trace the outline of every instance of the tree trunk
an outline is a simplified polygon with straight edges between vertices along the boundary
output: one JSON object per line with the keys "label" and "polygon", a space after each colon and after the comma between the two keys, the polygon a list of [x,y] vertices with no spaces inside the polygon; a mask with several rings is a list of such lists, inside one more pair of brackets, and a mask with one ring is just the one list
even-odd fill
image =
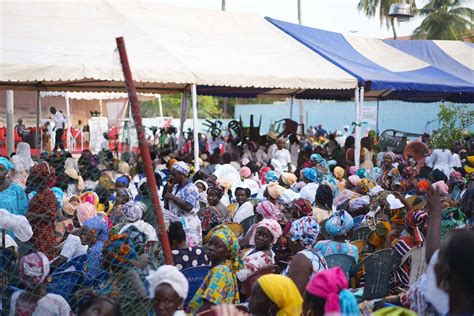
{"label": "tree trunk", "polygon": [[390,18],[391,27],[393,32],[393,36],[394,40],[397,40],[397,35],[395,27],[395,20],[394,18]]}
{"label": "tree trunk", "polygon": [[301,0],[297,0],[297,10],[298,20],[298,24],[302,25],[302,13]]}

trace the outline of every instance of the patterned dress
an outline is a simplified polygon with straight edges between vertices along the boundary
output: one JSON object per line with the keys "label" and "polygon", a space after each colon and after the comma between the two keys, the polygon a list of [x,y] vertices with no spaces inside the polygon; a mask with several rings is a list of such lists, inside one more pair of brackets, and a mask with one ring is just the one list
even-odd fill
{"label": "patterned dress", "polygon": [[215,305],[228,304],[239,304],[240,302],[238,285],[236,276],[229,267],[230,263],[228,264],[223,264],[215,266],[209,271],[200,287],[196,292],[192,300],[189,305],[189,310],[193,315],[203,304],[205,300]]}
{"label": "patterned dress", "polygon": [[201,222],[196,212],[199,210],[199,200],[200,196],[196,187],[192,182],[189,182],[180,188],[178,184],[174,186],[172,192],[176,197],[192,205],[192,210],[188,213],[186,213],[174,203],[171,200],[169,203],[170,210],[172,214],[180,220],[186,233],[187,242],[190,247],[196,246],[202,244],[202,231]]}
{"label": "patterned dress", "polygon": [[56,238],[55,234],[56,230],[56,217],[58,205],[54,194],[52,190],[48,188],[36,194],[31,200],[29,205],[27,217],[33,229],[33,234],[31,241],[37,249],[34,250],[43,252],[51,261],[56,255]]}
{"label": "patterned dress", "polygon": [[348,242],[342,243],[330,240],[322,240],[317,242],[314,248],[314,250],[321,254],[321,256],[325,257],[329,255],[336,254],[343,254],[348,255],[353,257],[357,264],[359,257],[358,248],[354,245]]}
{"label": "patterned dress", "polygon": [[256,248],[250,248],[243,256],[244,267],[237,272],[237,278],[242,282],[246,280],[250,275],[259,270],[266,267],[274,264],[275,263],[274,259],[275,255],[272,250],[270,256],[266,252],[260,251],[254,252]]}
{"label": "patterned dress", "polygon": [[28,208],[28,200],[24,190],[20,185],[15,182],[13,182],[4,190],[0,192],[0,208],[6,209],[8,211],[12,214],[17,215],[26,215]]}

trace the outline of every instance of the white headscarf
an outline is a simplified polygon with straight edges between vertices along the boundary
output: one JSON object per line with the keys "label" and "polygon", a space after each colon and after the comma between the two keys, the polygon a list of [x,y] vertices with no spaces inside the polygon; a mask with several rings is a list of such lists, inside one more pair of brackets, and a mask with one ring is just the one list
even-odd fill
{"label": "white headscarf", "polygon": [[29,171],[29,170],[34,164],[34,163],[31,157],[30,146],[29,144],[24,142],[20,142],[17,147],[15,155],[11,158],[11,160],[15,167],[15,171],[18,172]]}
{"label": "white headscarf", "polygon": [[170,285],[173,289],[183,300],[187,298],[189,287],[188,282],[186,278],[175,266],[169,265],[163,265],[155,271],[151,270],[149,274],[146,278],[149,283],[149,294],[151,298],[154,298],[155,290],[157,286],[163,283]]}

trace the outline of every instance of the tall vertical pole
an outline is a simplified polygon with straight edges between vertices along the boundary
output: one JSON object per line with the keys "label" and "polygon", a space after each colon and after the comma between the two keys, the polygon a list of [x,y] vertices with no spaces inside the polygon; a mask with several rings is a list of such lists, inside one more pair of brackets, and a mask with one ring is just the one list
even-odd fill
{"label": "tall vertical pole", "polygon": [[360,95],[361,91],[359,87],[357,87],[355,91],[355,144],[355,148],[354,157],[355,165],[358,170],[360,162],[361,142],[360,144],[361,136],[361,129],[359,125],[360,123]]}
{"label": "tall vertical pole", "polygon": [[70,102],[69,97],[67,92],[65,93],[66,107],[67,126],[66,133],[67,145],[67,149],[70,153],[71,149],[71,126],[70,107]]}
{"label": "tall vertical pole", "polygon": [[191,85],[192,108],[193,112],[193,139],[194,147],[193,145],[194,151],[194,163],[195,171],[196,173],[199,169],[199,152],[198,131],[198,125],[197,104],[197,95],[196,84]]}
{"label": "tall vertical pole", "polygon": [[377,102],[376,117],[376,133],[378,136],[379,130],[379,98],[377,98]]}
{"label": "tall vertical pole", "polygon": [[297,10],[298,20],[298,24],[302,25],[302,6],[301,1],[303,0],[297,0]]}
{"label": "tall vertical pole", "polygon": [[226,0],[222,0],[221,5],[221,11],[226,11]]}
{"label": "tall vertical pole", "polygon": [[293,119],[293,114],[294,100],[294,96],[292,96],[290,100],[290,119]]}
{"label": "tall vertical pole", "polygon": [[162,246],[166,264],[173,265],[173,260],[170,245],[161,207],[154,172],[153,163],[151,159],[150,152],[147,143],[138,100],[137,95],[130,68],[123,37],[117,37],[116,41],[119,53],[126,86],[127,86],[128,94],[131,106],[139,143],[140,153],[144,163],[146,178],[151,197],[151,200],[157,223],[158,233]]}
{"label": "tall vertical pole", "polygon": [[181,95],[181,104],[180,123],[179,133],[178,146],[178,150],[182,150],[185,141],[184,134],[184,123],[186,119],[187,105],[187,94],[188,93],[184,92]]}
{"label": "tall vertical pole", "polygon": [[161,95],[158,95],[159,110],[161,119],[163,119],[163,111],[162,104]]}
{"label": "tall vertical pole", "polygon": [[14,94],[13,90],[7,90],[6,93],[6,99],[7,129],[7,145],[6,150],[7,156],[9,156],[15,151],[14,134]]}
{"label": "tall vertical pole", "polygon": [[36,157],[39,161],[40,154],[42,147],[41,141],[39,139],[40,120],[41,106],[41,95],[40,91],[37,91],[37,102],[36,121],[35,141],[34,143],[36,148]]}

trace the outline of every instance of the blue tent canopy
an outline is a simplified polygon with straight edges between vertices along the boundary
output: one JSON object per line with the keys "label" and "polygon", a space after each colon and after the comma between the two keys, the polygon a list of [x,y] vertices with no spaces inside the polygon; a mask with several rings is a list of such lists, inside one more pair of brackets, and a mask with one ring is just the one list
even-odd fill
{"label": "blue tent canopy", "polygon": [[[474,46],[468,45],[468,43],[457,41],[441,41],[419,40],[384,40],[384,42],[404,52],[428,63],[433,66],[462,79],[470,83],[471,85],[474,84],[474,70],[470,68],[469,64],[474,64]],[[451,56],[455,54],[458,56]]]}
{"label": "blue tent canopy", "polygon": [[[446,71],[453,62],[452,58],[437,52],[439,61],[446,64],[442,67],[422,55],[434,54],[429,50],[432,46],[428,45],[429,41],[422,41],[427,43],[424,47],[425,52],[417,54],[393,46],[381,40],[326,31],[268,18],[268,21],[298,41],[358,79],[359,84],[364,86],[369,95],[381,100],[388,99],[393,99],[417,102],[427,102],[439,100],[445,100],[455,102],[472,102],[474,98],[474,85],[465,69],[462,76],[458,76],[456,71]],[[459,69],[463,66],[456,62]]]}

